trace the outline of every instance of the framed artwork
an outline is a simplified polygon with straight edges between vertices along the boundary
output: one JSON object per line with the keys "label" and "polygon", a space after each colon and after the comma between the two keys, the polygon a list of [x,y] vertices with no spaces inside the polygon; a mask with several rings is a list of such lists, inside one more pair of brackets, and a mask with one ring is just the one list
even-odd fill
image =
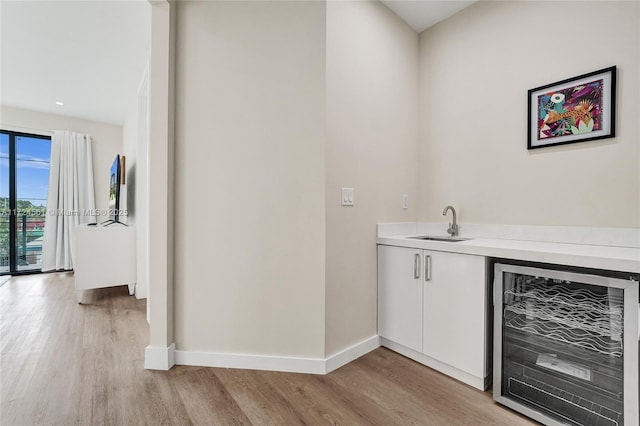
{"label": "framed artwork", "polygon": [[608,68],[581,75],[532,89],[528,91],[528,149],[532,149],[594,140],[615,137],[615,102],[616,66]]}

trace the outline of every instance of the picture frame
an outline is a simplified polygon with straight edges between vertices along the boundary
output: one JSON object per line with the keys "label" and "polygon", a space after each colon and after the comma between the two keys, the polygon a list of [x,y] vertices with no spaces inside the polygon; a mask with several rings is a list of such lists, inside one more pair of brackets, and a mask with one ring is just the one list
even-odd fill
{"label": "picture frame", "polygon": [[615,137],[615,118],[616,66],[610,67],[535,88],[528,90],[528,131],[527,146],[528,150]]}

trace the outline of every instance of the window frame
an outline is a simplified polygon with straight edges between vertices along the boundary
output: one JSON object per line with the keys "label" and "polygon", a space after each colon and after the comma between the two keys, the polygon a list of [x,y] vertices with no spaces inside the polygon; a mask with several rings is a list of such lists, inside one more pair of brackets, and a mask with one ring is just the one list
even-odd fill
{"label": "window frame", "polygon": [[0,272],[0,276],[5,275],[21,275],[42,273],[42,269],[24,270],[18,270],[17,267],[17,227],[17,189],[16,174],[17,170],[16,151],[16,137],[24,137],[36,139],[52,140],[52,136],[9,130],[0,127],[0,134],[6,134],[9,138],[8,144],[9,182],[9,243],[9,270],[6,272]]}

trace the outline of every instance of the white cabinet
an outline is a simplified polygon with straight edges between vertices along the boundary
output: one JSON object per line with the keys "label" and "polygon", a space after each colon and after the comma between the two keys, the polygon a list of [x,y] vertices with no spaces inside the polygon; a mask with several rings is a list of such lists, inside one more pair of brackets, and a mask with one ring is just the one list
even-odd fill
{"label": "white cabinet", "polygon": [[81,225],[76,228],[76,240],[74,262],[74,272],[76,295],[79,303],[81,303],[84,290],[124,285],[129,285],[129,293],[133,294],[136,278],[136,251],[135,228],[117,224],[113,224],[109,226],[93,226]]}
{"label": "white cabinet", "polygon": [[421,351],[423,335],[422,328],[422,306],[423,292],[421,276],[422,250],[398,247],[378,246],[378,334],[386,338],[417,351]]}
{"label": "white cabinet", "polygon": [[384,346],[480,389],[485,389],[488,375],[487,364],[487,350],[486,275],[485,258],[481,256],[390,246],[378,245],[378,332]]}
{"label": "white cabinet", "polygon": [[424,283],[423,300],[423,353],[456,368],[478,377],[485,377],[485,317],[486,313],[485,292],[485,258],[480,256],[434,251],[424,251],[429,273]]}

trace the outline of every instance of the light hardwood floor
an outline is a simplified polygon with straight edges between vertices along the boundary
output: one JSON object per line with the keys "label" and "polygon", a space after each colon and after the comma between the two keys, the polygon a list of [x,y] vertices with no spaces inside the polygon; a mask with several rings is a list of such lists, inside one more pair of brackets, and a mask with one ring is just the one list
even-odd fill
{"label": "light hardwood floor", "polygon": [[84,306],[75,302],[72,274],[46,274],[14,277],[0,288],[0,380],[0,425],[188,425],[192,424],[211,425],[249,424],[260,425],[334,424],[349,425],[526,425],[534,423],[494,403],[489,393],[478,391],[385,349],[380,348],[325,376],[244,370],[176,366],[168,372],[143,370],[143,353],[148,341],[148,328],[145,318],[145,301],[129,297],[125,286],[85,292]]}

